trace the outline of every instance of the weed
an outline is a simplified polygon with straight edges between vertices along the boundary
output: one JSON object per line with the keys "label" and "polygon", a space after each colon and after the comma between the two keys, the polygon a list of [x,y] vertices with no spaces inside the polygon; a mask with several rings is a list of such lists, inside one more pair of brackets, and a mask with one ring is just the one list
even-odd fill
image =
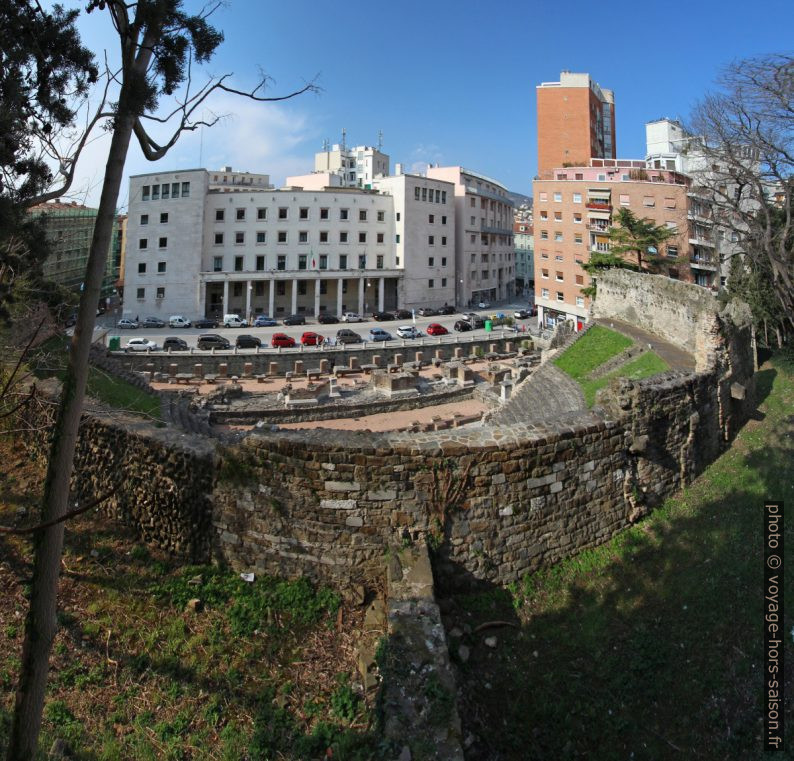
{"label": "weed", "polygon": [[341,684],[332,695],[330,702],[333,715],[342,720],[351,723],[355,718],[360,708],[360,697],[354,692],[349,684]]}

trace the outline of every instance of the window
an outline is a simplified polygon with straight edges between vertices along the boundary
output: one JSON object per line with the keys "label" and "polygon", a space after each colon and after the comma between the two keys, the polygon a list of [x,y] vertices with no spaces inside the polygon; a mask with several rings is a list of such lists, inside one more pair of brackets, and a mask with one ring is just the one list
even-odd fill
{"label": "window", "polygon": [[434,245],[434,236],[430,235],[432,236],[428,236],[428,245]]}
{"label": "window", "polygon": [[384,233],[377,233],[376,241],[379,245],[384,243]]}
{"label": "window", "polygon": [[256,271],[264,271],[265,267],[265,255],[257,255],[256,258]]}
{"label": "window", "polygon": [[[181,197],[185,198],[189,197],[190,193],[190,182],[182,182],[181,187]],[[173,197],[176,197],[175,193]]]}
{"label": "window", "polygon": [[282,296],[284,296],[286,292],[286,283],[283,281],[277,281],[277,295]]}
{"label": "window", "polygon": [[440,190],[436,189],[435,192],[435,201],[436,203],[440,203]]}
{"label": "window", "polygon": [[151,196],[152,200],[159,200],[160,195],[160,186],[158,185],[153,185],[152,188]]}
{"label": "window", "polygon": [[180,197],[180,183],[172,183],[171,190],[171,197],[175,199]]}
{"label": "window", "polygon": [[265,244],[266,242],[266,232],[264,231],[257,231],[256,234],[256,242],[258,245]]}
{"label": "window", "polygon": [[401,214],[402,213],[398,212],[396,214],[396,220],[398,223],[401,219]]}
{"label": "window", "polygon": [[298,270],[307,270],[307,254],[302,254],[298,256]]}
{"label": "window", "polygon": [[160,216],[160,224],[164,224],[168,223],[169,219],[169,216],[167,212],[165,213],[161,213]]}
{"label": "window", "polygon": [[160,275],[161,274],[166,272],[167,263],[164,261],[160,261],[157,265],[157,271]]}
{"label": "window", "polygon": [[584,307],[584,297],[582,296],[577,296],[576,299],[576,306],[579,307]]}
{"label": "window", "polygon": [[547,269],[543,269],[542,268],[541,273],[542,278],[547,279],[549,278],[549,270]]}
{"label": "window", "polygon": [[[442,204],[446,204],[446,191],[441,191],[441,202]],[[442,222],[442,224],[445,224],[445,222]]]}
{"label": "window", "polygon": [[242,272],[244,268],[244,256],[235,256],[234,261],[234,272]]}
{"label": "window", "polygon": [[429,257],[428,260],[428,266],[430,267],[434,266],[434,257]]}
{"label": "window", "polygon": [[239,231],[235,232],[235,244],[237,245],[241,245],[245,243],[245,233],[242,231]]}
{"label": "window", "polygon": [[376,268],[379,269],[383,269],[384,265],[384,259],[383,255],[377,255],[376,260]]}
{"label": "window", "polygon": [[344,231],[341,231],[339,235],[339,239],[340,243],[347,243],[348,241],[348,233]]}
{"label": "window", "polygon": [[319,269],[324,270],[328,268],[328,256],[325,254],[321,254],[319,257]]}
{"label": "window", "polygon": [[563,238],[562,232],[560,231],[555,231],[554,236],[554,240],[557,242],[562,242]]}
{"label": "window", "polygon": [[560,192],[555,192],[554,195],[554,202],[561,202],[562,200],[562,193]]}
{"label": "window", "polygon": [[142,201],[148,201],[150,197],[150,186],[146,185],[142,186],[141,193],[141,197]]}
{"label": "window", "polygon": [[[474,208],[476,205],[476,201],[474,197],[470,198],[470,207]],[[544,198],[543,200],[545,200]]]}
{"label": "window", "polygon": [[319,242],[322,243],[328,243],[328,231],[320,231],[319,234]]}
{"label": "window", "polygon": [[224,221],[225,211],[224,209],[216,209],[215,212],[215,220],[216,222],[220,222]]}
{"label": "window", "polygon": [[447,257],[442,257],[441,262],[441,266],[446,266],[447,264]]}
{"label": "window", "polygon": [[345,208],[341,208],[343,209],[340,209],[340,220],[344,221],[348,220],[349,209]]}
{"label": "window", "polygon": [[540,213],[540,220],[543,221],[547,221],[548,219],[548,212],[545,210],[541,210]]}
{"label": "window", "polygon": [[219,272],[223,271],[223,256],[215,256],[213,259],[213,272]]}
{"label": "window", "polygon": [[361,269],[366,269],[366,255],[359,255],[358,260],[358,268]]}
{"label": "window", "polygon": [[541,240],[548,240],[548,231],[544,230],[540,230],[540,236]]}
{"label": "window", "polygon": [[434,279],[429,279],[428,282],[428,287],[430,288],[434,288]]}
{"label": "window", "polygon": [[582,203],[582,194],[580,193],[573,193],[572,199],[574,203]]}
{"label": "window", "polygon": [[574,240],[575,244],[582,244],[583,241],[582,234],[578,233],[577,232],[574,236]]}
{"label": "window", "polygon": [[145,288],[140,287],[142,288],[137,288],[136,295],[137,299],[144,299],[145,297]]}
{"label": "window", "polygon": [[556,298],[558,302],[560,302],[564,301],[564,296],[563,292],[557,290],[556,294]]}
{"label": "window", "polygon": [[299,235],[298,242],[304,244],[308,242],[308,232],[306,231],[299,231]]}
{"label": "window", "polygon": [[320,211],[320,219],[328,220],[329,216],[329,209],[327,208],[321,208]]}
{"label": "window", "polygon": [[555,221],[561,222],[562,220],[562,212],[558,211],[554,211],[554,217]]}
{"label": "window", "polygon": [[678,254],[678,245],[667,245],[666,249],[666,253],[667,257],[672,258],[677,258]]}
{"label": "window", "polygon": [[140,262],[138,265],[138,274],[145,274],[146,272],[147,266],[145,262]]}
{"label": "window", "polygon": [[400,242],[400,234],[396,234],[395,237],[395,242],[399,244]]}
{"label": "window", "polygon": [[148,239],[146,238],[143,238],[139,239],[139,248],[140,250],[144,250],[148,248]]}
{"label": "window", "polygon": [[442,278],[441,281],[441,285],[442,287],[446,287],[447,285],[447,278]]}
{"label": "window", "polygon": [[574,223],[577,224],[581,224],[582,222],[582,215],[579,213],[574,213],[573,218]]}
{"label": "window", "polygon": [[359,221],[367,221],[367,210],[363,209],[359,209]]}
{"label": "window", "polygon": [[309,209],[306,207],[301,207],[299,210],[299,219],[304,220],[308,220],[309,216]]}
{"label": "window", "polygon": [[245,212],[246,212],[245,208],[237,208],[236,211],[236,220],[239,221],[244,221],[245,219]]}
{"label": "window", "polygon": [[666,221],[665,224],[666,228],[671,230],[673,231],[677,231],[677,223],[673,221]]}
{"label": "window", "polygon": [[544,288],[542,289],[541,290],[541,294],[542,298],[544,298],[548,299],[549,297],[549,290],[545,288]]}
{"label": "window", "polygon": [[420,189],[417,185],[414,190],[415,190],[415,200],[420,200]]}
{"label": "window", "polygon": [[347,268],[347,255],[341,254],[339,257],[339,269],[342,270],[346,270]]}
{"label": "window", "polygon": [[158,241],[158,244],[159,248],[165,248],[167,247],[168,241],[167,237],[160,237]]}
{"label": "window", "polygon": [[377,221],[380,222],[384,222],[385,220],[385,211],[380,210],[378,211],[377,212]]}
{"label": "window", "polygon": [[583,285],[583,275],[575,275],[575,281],[577,285]]}
{"label": "window", "polygon": [[359,232],[358,241],[360,243],[366,243],[366,240],[367,236],[366,232]]}
{"label": "window", "polygon": [[475,226],[476,222],[475,221],[475,217],[473,216],[470,217],[470,222],[471,226]]}
{"label": "window", "polygon": [[214,244],[217,245],[222,245],[224,240],[224,234],[222,233],[215,233],[214,238]]}
{"label": "window", "polygon": [[277,270],[283,271],[286,270],[286,255],[278,255],[277,260]]}
{"label": "window", "polygon": [[327,281],[325,280],[321,280],[319,281],[320,293],[323,294],[327,294]]}
{"label": "window", "polygon": [[628,194],[620,194],[619,197],[619,202],[621,206],[629,206],[630,204],[630,198]]}
{"label": "window", "polygon": [[563,273],[560,271],[556,271],[555,276],[556,281],[561,282],[563,282],[564,278],[563,277]]}
{"label": "window", "polygon": [[[427,201],[427,189],[428,188],[424,187],[421,190],[421,200],[423,201]],[[430,200],[432,201],[432,194]]]}
{"label": "window", "polygon": [[140,218],[140,224],[143,225],[148,225],[148,223],[149,219],[148,214],[142,214]]}
{"label": "window", "polygon": [[279,207],[278,212],[278,219],[280,220],[284,220],[288,219],[288,208],[286,207]]}
{"label": "window", "polygon": [[287,232],[285,231],[278,231],[277,236],[277,242],[280,244],[286,244],[287,242]]}
{"label": "window", "polygon": [[431,225],[432,224],[434,223],[434,215],[432,214],[431,213],[428,217],[428,221]]}
{"label": "window", "polygon": [[442,246],[446,246],[447,244],[447,240],[446,236],[442,236],[441,240],[441,244]]}
{"label": "window", "polygon": [[163,287],[157,287],[156,290],[156,298],[159,299],[164,299],[165,295],[165,288]]}
{"label": "window", "polygon": [[676,199],[674,198],[665,198],[664,200],[664,204],[665,208],[672,209],[676,208]]}
{"label": "window", "polygon": [[267,208],[257,208],[257,219],[260,220],[266,220],[267,218]]}
{"label": "window", "polygon": [[655,206],[655,200],[653,197],[649,196],[644,196],[643,201],[643,205],[647,207],[651,207]]}

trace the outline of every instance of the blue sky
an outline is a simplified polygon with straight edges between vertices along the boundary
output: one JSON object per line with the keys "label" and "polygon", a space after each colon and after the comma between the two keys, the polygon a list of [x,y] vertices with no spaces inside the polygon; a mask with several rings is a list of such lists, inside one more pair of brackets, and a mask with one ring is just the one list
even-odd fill
{"label": "blue sky", "polygon": [[[343,126],[350,145],[375,144],[382,129],[384,149],[392,159],[419,170],[426,162],[463,165],[497,179],[516,192],[530,193],[536,166],[535,85],[558,79],[561,69],[589,72],[598,83],[615,91],[618,153],[625,158],[644,155],[644,123],[663,116],[686,117],[695,101],[713,85],[721,67],[736,58],[793,50],[794,2],[769,0],[754,6],[735,0],[680,3],[595,2],[499,3],[404,0],[400,3],[328,2],[321,0],[232,0],[213,17],[226,38],[207,70],[216,74],[232,72],[238,86],[251,86],[261,69],[273,78],[272,93],[282,94],[316,77],[322,91],[282,103],[257,105],[228,97],[213,101],[213,112],[228,115],[214,129],[186,136],[167,158],[152,166],[133,145],[127,163],[127,174],[178,168],[232,166],[242,170],[270,173],[272,181],[280,185],[286,175],[309,171],[324,139],[339,143]],[[77,168],[86,201],[96,201],[108,141],[97,141]],[[109,39],[109,19],[96,12],[82,22],[84,41],[99,54]],[[127,202],[124,187],[119,204]]]}

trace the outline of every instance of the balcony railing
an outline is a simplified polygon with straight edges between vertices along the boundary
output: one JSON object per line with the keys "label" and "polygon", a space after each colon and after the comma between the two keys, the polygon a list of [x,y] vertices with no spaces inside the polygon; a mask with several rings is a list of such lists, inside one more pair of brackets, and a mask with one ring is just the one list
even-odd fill
{"label": "balcony railing", "polygon": [[690,257],[690,266],[694,268],[705,269],[705,270],[716,271],[718,265],[714,259],[702,257]]}
{"label": "balcony railing", "polygon": [[610,203],[602,201],[588,200],[585,204],[587,208],[591,209],[608,211],[612,208]]}
{"label": "balcony railing", "polygon": [[609,225],[602,226],[596,224],[590,223],[586,226],[588,230],[595,232],[607,234],[609,229]]}

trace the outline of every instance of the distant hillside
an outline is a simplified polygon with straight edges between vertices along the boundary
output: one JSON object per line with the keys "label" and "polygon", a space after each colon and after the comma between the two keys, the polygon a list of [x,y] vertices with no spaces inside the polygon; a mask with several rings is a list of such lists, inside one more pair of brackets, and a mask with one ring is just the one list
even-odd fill
{"label": "distant hillside", "polygon": [[532,197],[521,193],[512,192],[508,191],[507,195],[512,201],[515,207],[517,208],[520,206],[525,204],[531,208],[533,203]]}

